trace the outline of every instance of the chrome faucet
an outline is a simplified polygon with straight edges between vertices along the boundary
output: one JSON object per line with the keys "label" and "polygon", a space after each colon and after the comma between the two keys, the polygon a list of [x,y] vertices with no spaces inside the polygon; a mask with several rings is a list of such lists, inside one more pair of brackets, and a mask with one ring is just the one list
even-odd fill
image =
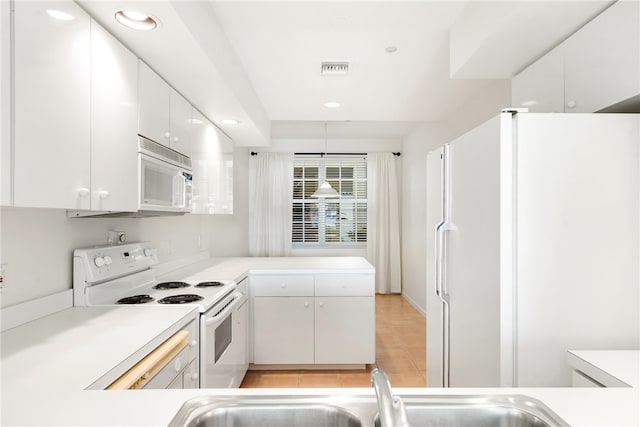
{"label": "chrome faucet", "polygon": [[371,382],[375,391],[377,399],[380,419],[382,427],[410,427],[407,417],[405,406],[400,397],[393,395],[389,379],[385,372],[378,368],[374,368],[371,372]]}

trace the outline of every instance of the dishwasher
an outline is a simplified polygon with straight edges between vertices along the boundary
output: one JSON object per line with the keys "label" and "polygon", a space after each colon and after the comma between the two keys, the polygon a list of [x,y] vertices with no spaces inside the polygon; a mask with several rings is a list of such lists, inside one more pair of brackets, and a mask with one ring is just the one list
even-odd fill
{"label": "dishwasher", "polygon": [[196,322],[192,321],[183,329],[177,332],[161,344],[108,386],[106,390],[168,389],[198,388],[198,373],[196,361],[197,347],[193,345],[195,336],[197,337]]}

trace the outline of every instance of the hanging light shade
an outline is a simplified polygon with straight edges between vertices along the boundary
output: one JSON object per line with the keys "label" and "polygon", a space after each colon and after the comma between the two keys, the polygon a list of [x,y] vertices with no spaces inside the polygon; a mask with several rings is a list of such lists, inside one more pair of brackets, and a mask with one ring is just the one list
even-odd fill
{"label": "hanging light shade", "polygon": [[[340,194],[331,186],[329,182],[325,178],[325,180],[311,196],[311,197],[316,198],[339,198]],[[325,135],[325,152],[323,155],[323,165],[324,163],[324,157],[327,153],[327,125],[326,121],[324,125]]]}

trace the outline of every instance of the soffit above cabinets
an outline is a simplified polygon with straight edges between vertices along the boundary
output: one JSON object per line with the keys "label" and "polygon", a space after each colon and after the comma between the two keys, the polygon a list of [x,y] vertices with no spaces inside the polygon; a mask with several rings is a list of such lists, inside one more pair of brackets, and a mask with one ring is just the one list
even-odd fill
{"label": "soffit above cabinets", "polygon": [[[503,2],[467,1],[364,1],[344,2],[310,1],[104,1],[78,0],[80,5],[168,81],[200,110],[232,137],[237,145],[266,145],[270,143],[272,122],[300,122],[316,128],[319,122],[353,121],[383,125],[389,121],[392,131],[399,122],[446,121],[463,106],[496,96],[497,86],[509,96],[509,79],[611,4],[611,0],[575,1],[525,1]],[[143,10],[159,18],[160,28],[147,32],[136,32],[119,25],[113,18],[114,11],[126,7]],[[321,76],[322,62],[349,62],[348,74]],[[226,117],[238,119],[241,125],[224,127],[218,121]],[[325,108],[327,101],[340,102],[340,108]],[[504,84],[496,86],[496,79],[504,80]]]}

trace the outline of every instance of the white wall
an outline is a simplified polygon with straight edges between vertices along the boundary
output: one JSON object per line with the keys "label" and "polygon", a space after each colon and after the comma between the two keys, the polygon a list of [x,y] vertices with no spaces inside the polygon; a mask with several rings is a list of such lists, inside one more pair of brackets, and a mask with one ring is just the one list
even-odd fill
{"label": "white wall", "polygon": [[428,152],[454,139],[494,116],[500,113],[501,109],[509,107],[510,97],[510,80],[498,80],[490,83],[492,97],[477,97],[471,100],[446,121],[420,124],[404,138],[401,151],[403,160],[402,175],[402,192],[404,196],[402,206],[402,284],[404,297],[420,311],[425,314],[426,298],[426,230],[425,226],[426,216],[426,156]]}
{"label": "white wall", "polygon": [[72,287],[72,253],[75,248],[106,243],[108,230],[123,230],[127,232],[127,240],[131,242],[148,240],[156,245],[160,262],[163,263],[189,257],[208,249],[213,256],[248,256],[248,250],[248,151],[242,148],[234,150],[234,215],[188,215],[173,217],[143,218],[67,218],[66,210],[1,207],[0,211],[1,233],[1,253],[6,277],[1,296],[0,306],[5,307],[66,290]]}

